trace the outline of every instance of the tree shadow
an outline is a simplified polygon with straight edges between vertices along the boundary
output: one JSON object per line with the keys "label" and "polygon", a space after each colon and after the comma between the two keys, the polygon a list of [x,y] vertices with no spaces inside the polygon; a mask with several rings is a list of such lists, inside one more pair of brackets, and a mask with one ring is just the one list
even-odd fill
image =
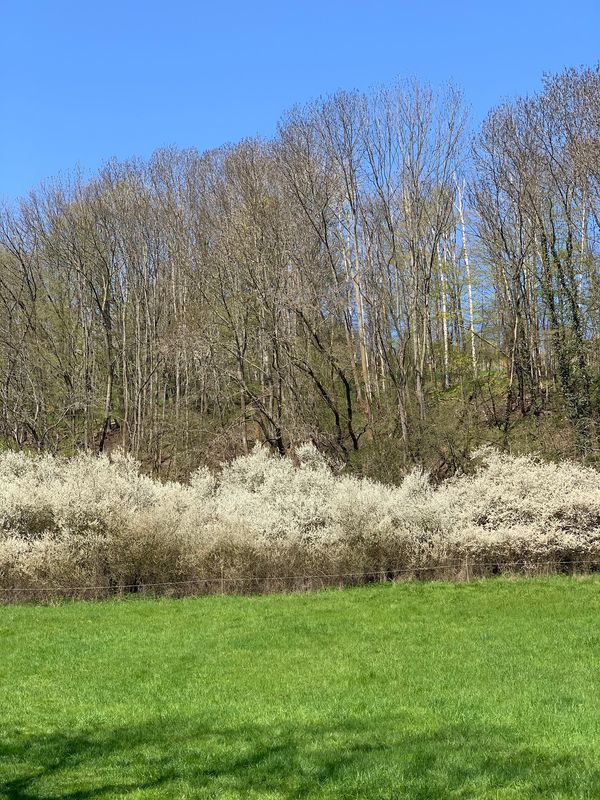
{"label": "tree shadow", "polygon": [[277,797],[283,800],[298,800],[325,795],[387,798],[391,800],[450,797],[473,798],[502,796],[501,791],[515,789],[514,797],[600,797],[600,770],[581,754],[572,751],[550,752],[529,745],[508,726],[447,725],[425,734],[415,733],[404,718],[386,719],[345,719],[336,724],[295,724],[277,728],[255,725],[221,728],[184,719],[158,719],[146,724],[30,737],[16,731],[0,737],[0,797],[15,800],[84,800],[125,797],[135,792],[139,797],[239,797]]}

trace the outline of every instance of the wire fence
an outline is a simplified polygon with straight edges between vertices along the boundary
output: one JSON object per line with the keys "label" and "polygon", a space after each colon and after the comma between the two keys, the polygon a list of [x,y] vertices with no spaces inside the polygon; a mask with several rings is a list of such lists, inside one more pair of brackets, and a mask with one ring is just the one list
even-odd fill
{"label": "wire fence", "polygon": [[579,559],[535,561],[523,559],[515,561],[472,561],[467,558],[457,559],[425,565],[415,565],[398,569],[363,570],[351,572],[275,575],[271,574],[253,575],[227,575],[223,568],[220,575],[199,576],[184,580],[162,581],[150,581],[138,580],[126,583],[113,582],[109,579],[102,583],[67,586],[58,585],[46,586],[18,586],[0,587],[0,596],[7,602],[18,602],[28,598],[41,599],[48,597],[85,597],[94,592],[102,598],[132,593],[151,594],[173,594],[173,590],[180,596],[203,594],[224,594],[247,593],[264,593],[290,590],[296,591],[381,582],[398,581],[403,579],[432,580],[439,579],[461,581],[496,576],[501,574],[536,575],[547,575],[552,573],[583,574],[600,571],[600,557],[596,559]]}

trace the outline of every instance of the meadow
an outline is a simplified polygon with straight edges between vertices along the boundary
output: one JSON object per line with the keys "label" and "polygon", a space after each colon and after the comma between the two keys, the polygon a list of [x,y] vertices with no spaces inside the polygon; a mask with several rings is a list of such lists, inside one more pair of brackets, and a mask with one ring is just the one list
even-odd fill
{"label": "meadow", "polygon": [[94,603],[16,604],[0,607],[0,796],[3,800],[141,798],[265,798],[458,799],[593,798],[600,797],[600,578],[555,575],[545,578],[500,578],[469,582],[403,582],[299,594],[113,600]]}

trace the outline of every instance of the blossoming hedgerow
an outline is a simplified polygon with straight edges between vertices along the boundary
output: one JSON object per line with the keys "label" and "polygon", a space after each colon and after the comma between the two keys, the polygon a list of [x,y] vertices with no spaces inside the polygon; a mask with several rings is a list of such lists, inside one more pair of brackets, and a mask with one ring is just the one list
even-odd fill
{"label": "blossoming hedgerow", "polygon": [[600,476],[596,471],[569,463],[546,464],[532,457],[503,455],[489,448],[474,454],[479,465],[474,475],[454,478],[434,489],[425,473],[413,471],[398,488],[334,472],[312,444],[297,448],[294,459],[273,457],[261,446],[213,474],[204,467],[193,474],[189,484],[161,483],[139,473],[139,464],[122,454],[98,458],[84,454],[68,459],[11,453],[0,454],[0,590],[5,598],[36,596],[36,591],[61,592],[65,587],[94,586],[102,593],[162,583],[172,593],[310,588],[340,581],[359,582],[386,575],[459,577],[463,574],[487,574],[504,570],[533,571],[600,559]]}

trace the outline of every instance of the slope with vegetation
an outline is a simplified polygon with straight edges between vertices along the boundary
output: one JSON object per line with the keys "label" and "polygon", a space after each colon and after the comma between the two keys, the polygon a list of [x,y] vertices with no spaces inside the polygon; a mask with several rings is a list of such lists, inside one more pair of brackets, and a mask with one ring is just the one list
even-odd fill
{"label": "slope with vegetation", "polygon": [[50,183],[0,214],[0,440],[11,448],[65,454],[87,449],[101,452],[121,446],[161,478],[183,479],[200,464],[214,465],[248,452],[256,440],[283,454],[308,439],[354,472],[394,483],[420,463],[441,479],[465,465],[470,450],[485,443],[593,462],[598,456],[599,383],[600,71],[590,67],[546,77],[541,92],[494,108],[469,147],[463,99],[455,88],[436,90],[409,81],[371,93],[341,92],[287,113],[272,141],[249,140],[209,152],[162,150],[147,161],[110,162],[88,182],[77,176]]}

